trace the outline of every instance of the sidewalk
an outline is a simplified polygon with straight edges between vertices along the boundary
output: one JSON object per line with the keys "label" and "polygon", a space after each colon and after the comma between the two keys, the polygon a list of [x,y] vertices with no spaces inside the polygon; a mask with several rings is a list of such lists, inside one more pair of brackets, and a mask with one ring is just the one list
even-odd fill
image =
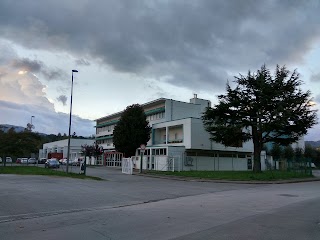
{"label": "sidewalk", "polygon": [[290,183],[309,182],[320,181],[320,170],[314,170],[313,173],[314,177],[307,178],[303,178],[299,179],[300,178],[293,179],[279,180],[263,181],[251,180],[253,181],[233,180],[213,179],[197,178],[178,176],[164,175],[160,175],[149,173],[145,173],[133,172],[133,175],[148,177],[154,178],[167,179],[181,181],[190,181],[205,182],[226,183],[247,184],[283,184]]}
{"label": "sidewalk", "polygon": [[[314,177],[310,178],[300,178],[283,180],[267,181],[259,181],[253,180],[251,181],[233,180],[213,179],[197,178],[178,176],[165,175],[161,175],[149,173],[141,173],[140,174],[138,170],[134,170],[133,173],[134,176],[140,176],[154,178],[172,180],[180,181],[199,182],[207,182],[224,183],[247,184],[281,184],[290,183],[309,182],[320,181],[320,170],[313,170]],[[122,174],[120,168],[107,167],[103,166],[87,166],[87,175],[99,177],[105,179],[109,179],[110,177],[125,178],[126,174]],[[79,173],[79,167],[72,166],[74,167],[69,167],[69,172]],[[61,170],[65,171],[65,166],[63,165]]]}

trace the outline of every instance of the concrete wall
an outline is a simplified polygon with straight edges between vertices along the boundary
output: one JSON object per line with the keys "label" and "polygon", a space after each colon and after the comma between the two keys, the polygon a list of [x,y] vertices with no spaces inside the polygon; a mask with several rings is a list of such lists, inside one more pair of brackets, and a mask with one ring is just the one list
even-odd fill
{"label": "concrete wall", "polygon": [[192,118],[191,121],[191,137],[192,135],[191,143],[191,147],[189,148],[196,149],[217,150],[225,151],[244,152],[253,152],[253,143],[251,140],[245,143],[244,142],[242,147],[227,147],[222,144],[215,142],[211,141],[210,139],[210,135],[205,129],[203,124],[202,119],[196,118]]}
{"label": "concrete wall", "polygon": [[203,114],[205,107],[209,106],[210,105],[210,101],[206,100],[202,100],[196,103],[197,104],[177,101],[169,99],[165,101],[165,120],[167,121],[171,121],[186,118],[193,117],[198,118]]}
{"label": "concrete wall", "polygon": [[[43,144],[43,148],[39,150],[39,158],[47,158],[49,152],[54,152],[63,153],[63,158],[67,158],[68,140],[69,139],[66,139],[58,141]],[[76,157],[80,156],[80,151],[82,150],[81,146],[86,144],[89,145],[93,145],[95,140],[91,139],[70,139],[70,158],[72,159]]]}
{"label": "concrete wall", "polygon": [[189,156],[187,157],[192,158],[192,166],[183,166],[183,170],[186,171],[190,170],[207,171],[247,171],[247,158],[227,157],[220,157],[198,156]]}

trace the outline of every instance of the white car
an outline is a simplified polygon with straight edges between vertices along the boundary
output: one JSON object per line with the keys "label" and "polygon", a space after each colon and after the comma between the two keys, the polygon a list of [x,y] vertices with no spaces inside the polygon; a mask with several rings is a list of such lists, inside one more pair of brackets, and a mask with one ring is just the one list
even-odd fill
{"label": "white car", "polygon": [[12,163],[12,158],[10,157],[6,157],[6,163]]}
{"label": "white car", "polygon": [[29,164],[35,164],[36,163],[36,159],[34,158],[29,158],[28,161]]}
{"label": "white car", "polygon": [[21,164],[27,164],[28,162],[28,158],[21,158]]}

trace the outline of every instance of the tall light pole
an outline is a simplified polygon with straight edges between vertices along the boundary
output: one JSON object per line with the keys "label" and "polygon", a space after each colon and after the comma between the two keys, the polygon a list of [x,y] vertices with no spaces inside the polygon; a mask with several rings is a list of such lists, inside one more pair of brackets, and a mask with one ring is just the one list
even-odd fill
{"label": "tall light pole", "polygon": [[36,116],[31,116],[31,120],[30,123],[27,124],[27,129],[31,132],[34,127],[33,128],[32,119]]}
{"label": "tall light pole", "polygon": [[32,119],[36,116],[31,116],[31,120],[30,124],[31,122],[31,127],[30,131],[32,131],[33,126],[32,121]]}
{"label": "tall light pole", "polygon": [[70,156],[70,146],[71,130],[71,126],[72,110],[72,102],[73,86],[73,74],[74,72],[78,72],[78,70],[72,70],[72,79],[71,90],[70,107],[69,123],[69,127],[68,142],[67,159],[66,172],[68,173],[69,160]]}

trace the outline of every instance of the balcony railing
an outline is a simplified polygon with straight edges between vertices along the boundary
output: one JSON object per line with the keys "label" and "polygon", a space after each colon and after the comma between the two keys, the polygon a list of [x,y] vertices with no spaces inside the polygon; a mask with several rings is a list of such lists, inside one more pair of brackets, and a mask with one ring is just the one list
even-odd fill
{"label": "balcony railing", "polygon": [[[168,140],[167,144],[168,142],[168,144],[179,143],[183,143],[183,139],[175,139],[171,140]],[[162,140],[158,141],[154,141],[154,144],[166,144],[166,141],[165,140]]]}

